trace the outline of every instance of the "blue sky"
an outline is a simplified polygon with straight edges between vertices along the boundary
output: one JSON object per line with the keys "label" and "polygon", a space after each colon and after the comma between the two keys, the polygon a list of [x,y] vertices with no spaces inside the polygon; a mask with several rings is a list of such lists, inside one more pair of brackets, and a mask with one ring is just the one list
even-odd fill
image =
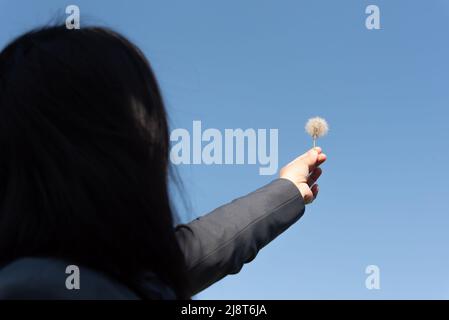
{"label": "blue sky", "polygon": [[[64,16],[65,6],[77,4],[81,11],[81,24],[98,24],[111,27],[124,34],[141,47],[152,63],[162,88],[173,128],[181,127],[191,129],[193,120],[201,120],[204,128],[279,128],[279,164],[285,164],[310,147],[311,142],[304,132],[304,124],[310,116],[321,115],[328,120],[332,131],[319,143],[328,156],[320,183],[320,198],[308,207],[304,217],[267,247],[237,275],[228,277],[198,295],[199,299],[312,299],[317,298],[332,299],[449,298],[449,195],[447,162],[449,133],[447,120],[449,115],[449,3],[443,0],[411,1],[351,0],[341,1],[321,0],[299,1],[234,0],[222,1],[38,1],[0,0],[0,46],[4,46],[11,38],[33,27],[47,23],[57,14]],[[276,176],[260,176],[256,165],[192,165],[179,167],[191,208],[178,207],[185,222],[270,181]],[[379,5],[381,15],[381,30],[366,30],[365,25],[365,7],[371,4]],[[365,289],[365,267],[372,264],[379,265],[381,290]]]}

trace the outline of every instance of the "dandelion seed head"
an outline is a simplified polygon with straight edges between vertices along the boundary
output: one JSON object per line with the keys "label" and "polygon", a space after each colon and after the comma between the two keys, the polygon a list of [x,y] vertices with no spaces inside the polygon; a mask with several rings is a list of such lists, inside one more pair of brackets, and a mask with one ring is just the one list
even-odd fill
{"label": "dandelion seed head", "polygon": [[324,119],[319,117],[315,117],[308,120],[305,126],[305,129],[308,134],[314,138],[322,137],[323,136],[327,134],[329,129],[327,121]]}

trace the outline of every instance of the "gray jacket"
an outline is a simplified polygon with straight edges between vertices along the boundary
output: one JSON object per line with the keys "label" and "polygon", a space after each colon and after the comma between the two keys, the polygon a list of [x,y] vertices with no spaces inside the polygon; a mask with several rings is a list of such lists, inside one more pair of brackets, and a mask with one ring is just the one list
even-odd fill
{"label": "gray jacket", "polygon": [[[229,274],[238,273],[244,264],[253,260],[258,252],[262,248],[300,218],[305,210],[304,202],[296,186],[288,180],[276,179],[267,185],[243,197],[237,199],[187,224],[177,226],[175,232],[186,260],[191,283],[190,294],[194,295]],[[80,290],[67,290],[65,283],[67,276],[65,272],[68,263],[57,259],[37,258],[23,258],[9,264],[0,270],[0,299],[139,299],[138,295],[121,284],[96,271],[80,267],[81,281]],[[143,296],[160,299],[175,299],[173,292],[153,275],[149,273],[142,278],[140,292],[147,292]]]}

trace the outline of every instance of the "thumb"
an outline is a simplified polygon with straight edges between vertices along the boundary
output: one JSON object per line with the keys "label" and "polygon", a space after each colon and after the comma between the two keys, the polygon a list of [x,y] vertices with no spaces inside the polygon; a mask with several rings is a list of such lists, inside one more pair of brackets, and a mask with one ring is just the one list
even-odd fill
{"label": "thumb", "polygon": [[321,148],[319,147],[315,147],[311,149],[305,154],[305,159],[304,159],[306,163],[309,167],[309,170],[313,169],[316,165],[318,161],[318,157],[321,152]]}

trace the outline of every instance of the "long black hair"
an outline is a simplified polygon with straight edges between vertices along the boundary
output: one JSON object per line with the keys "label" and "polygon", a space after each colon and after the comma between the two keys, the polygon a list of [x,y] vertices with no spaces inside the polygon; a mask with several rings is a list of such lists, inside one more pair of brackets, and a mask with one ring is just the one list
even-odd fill
{"label": "long black hair", "polygon": [[21,257],[38,256],[62,258],[100,270],[132,286],[138,274],[150,270],[176,291],[178,297],[183,298],[187,284],[183,257],[173,232],[173,218],[167,189],[169,134],[163,101],[157,82],[148,62],[140,50],[124,37],[108,29],[97,27],[68,30],[63,26],[54,26],[31,31],[17,38],[0,52],[0,265]]}

